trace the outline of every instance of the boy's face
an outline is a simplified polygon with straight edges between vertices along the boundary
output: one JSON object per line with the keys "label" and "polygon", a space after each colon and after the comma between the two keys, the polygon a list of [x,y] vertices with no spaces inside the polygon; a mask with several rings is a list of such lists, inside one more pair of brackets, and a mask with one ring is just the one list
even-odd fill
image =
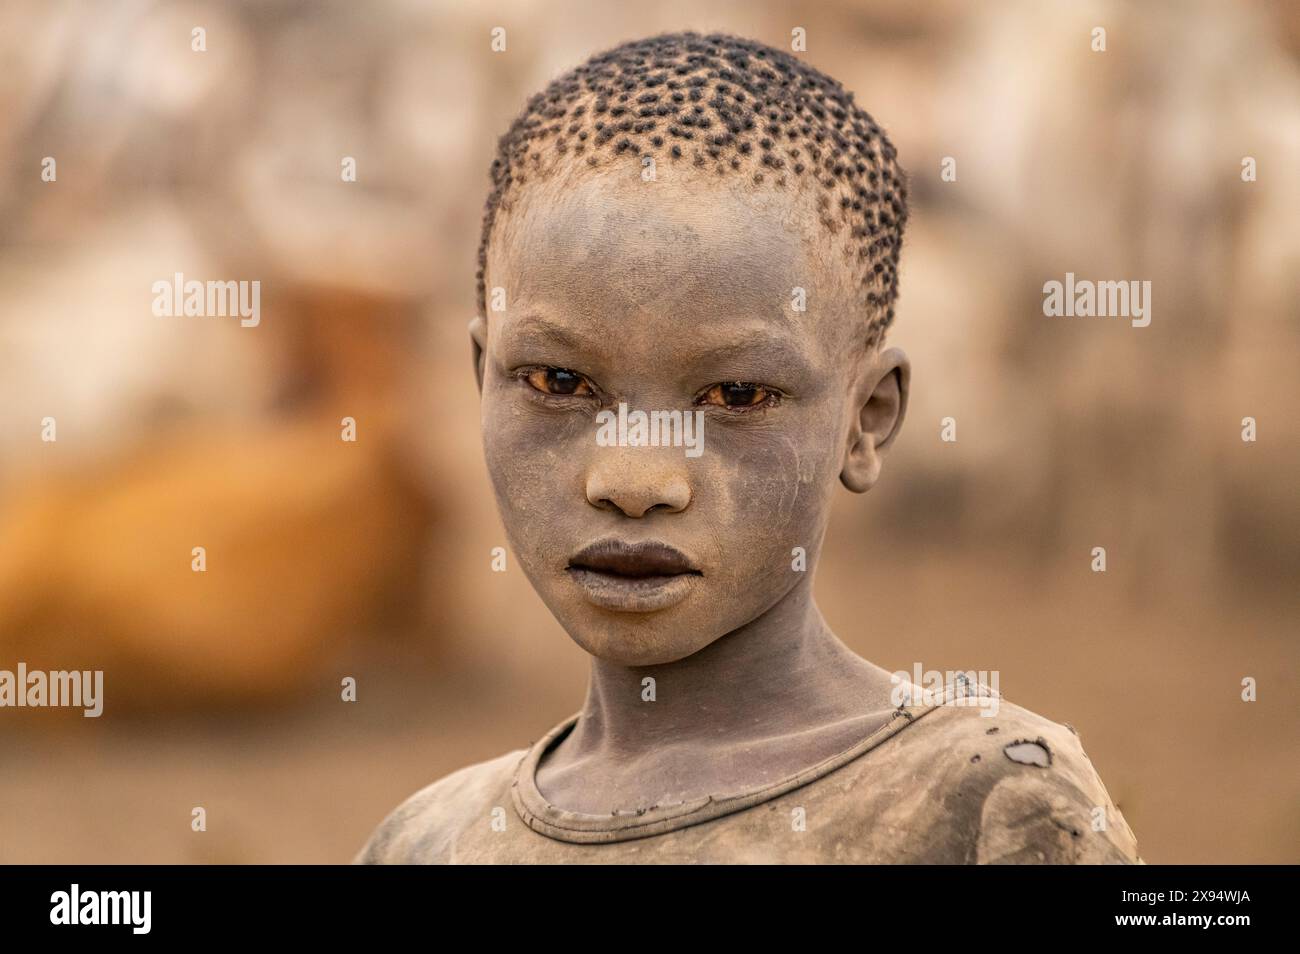
{"label": "boy's face", "polygon": [[[525,185],[495,225],[485,273],[490,305],[495,287],[504,289],[505,308],[472,327],[484,355],[481,413],[487,462],[511,545],[536,591],[576,642],[595,656],[624,665],[653,665],[681,659],[761,615],[812,574],[838,476],[857,491],[870,487],[906,406],[907,366],[901,352],[867,353],[862,344],[865,321],[849,269],[808,203],[772,188],[751,189],[739,179],[674,171],[656,182],[606,170]],[[630,411],[703,411],[702,453],[689,457],[684,446],[601,446],[596,412],[617,409],[622,401]],[[797,287],[806,291],[806,312],[793,308]],[[799,572],[795,547],[807,554]]]}

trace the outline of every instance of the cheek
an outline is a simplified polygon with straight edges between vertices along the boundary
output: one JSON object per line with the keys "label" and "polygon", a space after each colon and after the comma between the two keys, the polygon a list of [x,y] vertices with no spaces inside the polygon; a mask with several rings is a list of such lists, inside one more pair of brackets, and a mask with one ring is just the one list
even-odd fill
{"label": "cheek", "polygon": [[711,487],[713,500],[711,517],[726,534],[735,553],[751,555],[748,560],[785,569],[791,549],[798,545],[811,552],[819,543],[839,465],[833,426],[809,421],[806,426],[739,436],[726,447],[715,441],[719,456],[717,478]]}
{"label": "cheek", "polygon": [[577,415],[546,415],[499,388],[485,394],[482,410],[482,429],[485,460],[503,516],[507,514],[506,527],[517,547],[536,547],[550,535],[550,529],[581,498],[582,441],[591,437],[591,428]]}

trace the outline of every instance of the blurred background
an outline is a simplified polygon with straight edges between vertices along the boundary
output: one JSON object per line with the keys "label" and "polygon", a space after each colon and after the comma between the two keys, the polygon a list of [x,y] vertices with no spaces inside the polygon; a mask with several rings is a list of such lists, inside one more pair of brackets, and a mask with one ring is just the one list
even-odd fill
{"label": "blurred background", "polygon": [[[346,862],[398,801],[447,772],[525,745],[582,705],[587,665],[515,568],[491,572],[490,550],[505,543],[482,462],[466,325],[473,313],[475,255],[494,144],[528,96],[560,72],[619,41],[676,29],[728,31],[788,49],[793,28],[807,31],[806,60],[840,80],[891,134],[915,195],[893,342],[909,350],[916,375],[908,425],[876,491],[840,497],[816,587],[825,615],[846,643],[884,668],[998,669],[1006,698],[1076,728],[1149,862],[1300,862],[1298,383],[1300,290],[1300,5],[1279,3],[915,2],[900,0],[560,2],[4,2],[0,26],[0,669],[105,669],[105,715],[85,720],[79,710],[0,710],[0,862]],[[1070,271],[1082,278],[1152,280],[1153,323],[1043,317],[1041,285]],[[261,322],[153,316],[153,281],[186,278],[262,281]],[[1092,547],[1107,547],[1108,572],[1090,571]],[[208,571],[191,572],[191,547],[206,546]],[[957,418],[957,443],[938,439],[946,416]],[[357,702],[339,700],[343,677],[357,679]],[[343,417],[357,420],[356,443],[339,440]],[[190,831],[193,807],[205,807],[208,831]],[[1241,441],[1245,416],[1258,420],[1258,442]],[[1257,160],[1258,182],[1241,181],[1244,156]],[[1258,702],[1240,701],[1245,677],[1258,681]],[[357,182],[341,181],[342,157],[356,159]],[[492,28],[506,28],[506,51],[492,52]],[[1106,28],[1106,52],[1090,49],[1095,26]],[[40,439],[45,417],[56,419],[57,442]],[[947,156],[957,159],[956,182],[938,175]],[[43,158],[56,159],[57,181],[42,181]]]}

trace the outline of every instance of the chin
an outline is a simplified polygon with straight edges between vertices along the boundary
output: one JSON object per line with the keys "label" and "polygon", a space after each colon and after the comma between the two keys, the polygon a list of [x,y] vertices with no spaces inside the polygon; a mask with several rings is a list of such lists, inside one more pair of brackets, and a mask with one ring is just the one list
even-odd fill
{"label": "chin", "polygon": [[580,613],[581,619],[563,620],[566,630],[578,645],[591,656],[612,664],[631,667],[663,665],[679,661],[701,650],[716,638],[713,634],[685,641],[680,634],[700,630],[697,623],[694,627],[679,614],[663,613],[642,616],[639,620],[627,614],[598,613]]}
{"label": "chin", "polygon": [[593,643],[582,646],[590,655],[612,664],[627,667],[641,667],[660,666],[677,662],[691,655],[701,647],[687,648],[637,645],[634,641],[620,642],[605,636]]}

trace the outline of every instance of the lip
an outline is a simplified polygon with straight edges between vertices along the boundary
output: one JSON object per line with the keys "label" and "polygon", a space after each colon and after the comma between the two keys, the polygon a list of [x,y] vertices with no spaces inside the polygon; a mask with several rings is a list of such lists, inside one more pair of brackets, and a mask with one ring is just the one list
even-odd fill
{"label": "lip", "polygon": [[684,600],[695,586],[702,574],[690,558],[675,548],[657,541],[631,543],[613,539],[605,539],[586,546],[570,558],[566,571],[584,591],[591,602],[605,609],[622,612],[649,612],[667,608]]}

